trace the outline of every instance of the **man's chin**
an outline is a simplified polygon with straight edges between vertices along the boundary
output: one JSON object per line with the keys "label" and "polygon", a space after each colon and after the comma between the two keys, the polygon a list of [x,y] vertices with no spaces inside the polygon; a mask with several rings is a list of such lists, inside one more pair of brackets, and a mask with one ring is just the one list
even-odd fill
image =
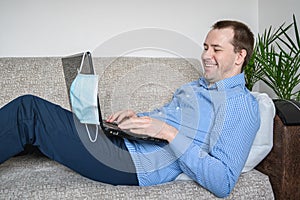
{"label": "man's chin", "polygon": [[204,77],[208,82],[211,78],[211,77],[208,73],[204,73]]}
{"label": "man's chin", "polygon": [[208,83],[212,84],[216,82],[216,79],[208,74],[204,73],[204,77]]}

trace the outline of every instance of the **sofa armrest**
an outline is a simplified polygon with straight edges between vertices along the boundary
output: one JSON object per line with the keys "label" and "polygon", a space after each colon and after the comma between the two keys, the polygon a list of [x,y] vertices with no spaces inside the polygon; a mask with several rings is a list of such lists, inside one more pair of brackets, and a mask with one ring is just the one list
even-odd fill
{"label": "sofa armrest", "polygon": [[[288,126],[284,125],[282,121],[278,115],[276,115],[274,121],[274,126],[273,147],[270,153],[256,168],[260,171],[269,176],[276,199],[300,199],[300,192],[299,188],[300,182],[300,142],[300,125]],[[300,118],[300,111],[299,116]]]}

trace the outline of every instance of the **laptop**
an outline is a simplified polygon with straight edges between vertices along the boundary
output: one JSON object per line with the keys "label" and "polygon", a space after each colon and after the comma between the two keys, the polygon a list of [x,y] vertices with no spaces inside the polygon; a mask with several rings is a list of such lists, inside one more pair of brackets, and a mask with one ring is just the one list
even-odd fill
{"label": "laptop", "polygon": [[[70,88],[73,81],[77,75],[79,69],[81,64],[81,62],[83,62],[83,66],[81,72],[81,73],[86,74],[95,74],[95,71],[92,60],[92,56],[90,52],[85,52],[85,56],[83,59],[84,52],[83,52],[81,53],[80,53],[68,56],[62,58],[62,62],[65,79],[70,106],[71,106],[70,95]],[[106,121],[102,119],[100,104],[99,94],[98,93],[97,103],[98,101],[98,106],[99,123],[101,128],[105,134],[109,136],[126,138],[130,140],[136,140],[154,142],[166,142],[166,140],[161,139],[153,137],[146,135],[136,134],[129,131],[120,129],[116,124],[107,122]],[[83,61],[81,60],[84,59]]]}

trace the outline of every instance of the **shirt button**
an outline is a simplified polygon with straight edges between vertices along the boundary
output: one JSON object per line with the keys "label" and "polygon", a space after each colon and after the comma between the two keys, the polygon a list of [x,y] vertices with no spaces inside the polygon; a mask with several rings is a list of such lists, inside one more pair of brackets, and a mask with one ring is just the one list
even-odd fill
{"label": "shirt button", "polygon": [[177,105],[176,110],[179,110],[181,108],[178,106]]}

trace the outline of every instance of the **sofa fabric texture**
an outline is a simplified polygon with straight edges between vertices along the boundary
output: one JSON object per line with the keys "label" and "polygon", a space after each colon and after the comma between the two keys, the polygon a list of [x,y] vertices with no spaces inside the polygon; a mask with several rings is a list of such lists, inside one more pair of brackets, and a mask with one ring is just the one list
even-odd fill
{"label": "sofa fabric texture", "polygon": [[[160,185],[148,187],[124,186],[114,186],[90,180],[39,154],[33,154],[14,157],[0,165],[0,199],[217,199],[215,196],[191,180],[182,181],[176,181]],[[99,87],[100,102],[104,117],[120,109],[133,109],[137,111],[149,111],[164,104],[171,98],[174,91],[183,84],[199,78],[201,74],[201,66],[198,60],[194,59],[172,58],[145,58],[121,57],[119,58],[94,58],[93,60],[96,71],[100,78]],[[70,108],[61,57],[37,57],[35,58],[0,58],[0,107],[17,97],[24,94],[33,94],[60,105],[66,109]],[[254,169],[242,174],[235,188],[227,199],[274,199],[272,188],[268,176]]]}

